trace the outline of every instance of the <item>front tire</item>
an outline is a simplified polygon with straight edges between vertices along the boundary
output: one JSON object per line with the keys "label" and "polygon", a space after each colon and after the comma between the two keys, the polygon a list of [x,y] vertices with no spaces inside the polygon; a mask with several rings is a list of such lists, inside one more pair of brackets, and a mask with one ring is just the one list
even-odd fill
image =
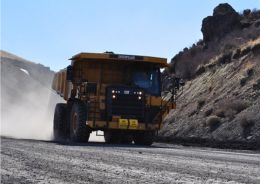
{"label": "front tire", "polygon": [[109,144],[113,144],[120,143],[120,137],[119,133],[115,131],[107,130],[108,131],[104,131],[104,136],[105,142]]}
{"label": "front tire", "polygon": [[87,115],[87,106],[82,102],[74,102],[72,106],[71,112],[70,115],[70,137],[71,141],[76,142],[88,142],[91,131],[89,127],[86,125]]}
{"label": "front tire", "polygon": [[54,116],[53,126],[53,130],[54,140],[56,141],[60,141],[66,138],[66,122],[67,112],[67,108],[66,104],[62,103],[57,103],[59,104],[56,104]]}
{"label": "front tire", "polygon": [[131,144],[132,142],[132,138],[131,134],[130,134],[126,132],[115,131],[111,130],[108,130],[104,132],[104,138],[106,143],[113,144]]}
{"label": "front tire", "polygon": [[136,145],[151,146],[155,139],[155,133],[154,131],[150,131],[148,132],[136,132],[133,137],[134,141]]}

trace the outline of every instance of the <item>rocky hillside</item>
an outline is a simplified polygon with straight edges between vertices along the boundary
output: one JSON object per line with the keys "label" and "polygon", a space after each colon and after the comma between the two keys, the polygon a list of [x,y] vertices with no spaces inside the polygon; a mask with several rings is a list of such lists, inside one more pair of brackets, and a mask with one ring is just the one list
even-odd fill
{"label": "rocky hillside", "polygon": [[182,78],[186,79],[190,79],[194,77],[196,72],[196,68],[201,64],[209,63],[209,60],[223,53],[228,52],[237,48],[241,45],[251,40],[257,39],[260,35],[260,10],[244,10],[244,12],[240,14],[233,9],[229,4],[221,4],[213,10],[213,15],[208,17],[204,18],[202,22],[202,26],[201,30],[203,34],[203,38],[188,48],[188,47],[185,48],[172,58],[171,63],[171,68],[165,73],[174,73]]}
{"label": "rocky hillside", "polygon": [[213,15],[205,18],[202,23],[202,27],[203,39],[190,48],[186,48],[174,57],[173,56],[171,69],[165,72],[166,76],[172,73],[186,79],[186,84],[177,96],[177,109],[172,111],[165,121],[165,125],[159,134],[160,140],[175,142],[203,144],[232,147],[260,147],[260,42],[260,12],[256,10],[246,10],[241,14],[237,13],[229,4],[221,4],[213,10]]}
{"label": "rocky hillside", "polygon": [[50,87],[54,73],[49,67],[34,63],[9,53],[1,50],[1,135],[22,138],[51,139],[51,132],[52,128],[51,121],[53,114],[53,107],[57,100],[56,94],[55,96]]}

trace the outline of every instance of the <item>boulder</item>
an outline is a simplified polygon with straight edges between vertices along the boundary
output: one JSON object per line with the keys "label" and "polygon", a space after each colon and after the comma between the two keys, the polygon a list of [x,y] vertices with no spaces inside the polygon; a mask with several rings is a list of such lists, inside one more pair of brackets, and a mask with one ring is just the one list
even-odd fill
{"label": "boulder", "polygon": [[243,12],[244,17],[245,16],[249,16],[251,12],[251,10],[249,9],[245,9]]}
{"label": "boulder", "polygon": [[222,37],[233,30],[241,27],[240,19],[241,19],[240,15],[228,4],[226,3],[222,3],[224,4],[220,4],[214,9],[213,14],[213,16],[209,16],[203,19],[202,26],[201,30],[203,34],[203,38],[205,42],[207,42],[215,39],[216,38],[220,38]]}

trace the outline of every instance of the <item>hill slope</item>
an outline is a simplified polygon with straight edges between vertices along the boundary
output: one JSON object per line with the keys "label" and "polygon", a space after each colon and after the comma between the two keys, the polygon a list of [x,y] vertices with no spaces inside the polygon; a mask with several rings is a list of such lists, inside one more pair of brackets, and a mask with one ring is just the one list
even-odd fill
{"label": "hill slope", "polygon": [[[252,21],[245,27],[235,27],[231,30],[224,28],[225,34],[219,30],[220,34],[212,33],[202,40],[200,44],[195,45],[189,49],[184,49],[184,51],[173,58],[172,70],[166,72],[166,77],[171,71],[187,80],[183,90],[179,92],[177,99],[177,109],[172,111],[165,121],[165,125],[159,134],[161,140],[175,142],[202,143],[221,146],[239,146],[260,147],[260,61],[260,27],[255,25],[260,19],[259,12],[255,11],[253,15],[248,14],[249,9],[245,14],[238,17],[240,25],[242,20]],[[214,14],[218,11],[223,10],[223,3],[214,9]],[[244,36],[246,30],[253,35],[249,38]],[[232,44],[229,48],[221,49],[224,42],[226,46]],[[236,41],[237,36],[241,35],[240,42]],[[224,4],[224,5],[230,9],[230,5]],[[245,20],[245,16],[251,17]],[[192,52],[195,56],[191,57]],[[231,17],[225,16],[229,19]]]}

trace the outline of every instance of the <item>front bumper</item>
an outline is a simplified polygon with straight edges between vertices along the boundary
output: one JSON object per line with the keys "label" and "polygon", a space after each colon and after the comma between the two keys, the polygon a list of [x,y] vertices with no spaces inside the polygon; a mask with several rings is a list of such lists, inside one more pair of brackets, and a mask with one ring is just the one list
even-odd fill
{"label": "front bumper", "polygon": [[130,123],[127,123],[129,124],[125,126],[119,125],[121,124],[117,121],[118,122],[110,121],[109,122],[103,121],[87,121],[86,123],[91,129],[96,130],[105,130],[109,129],[124,130],[135,130],[139,131],[140,130],[144,131],[159,130],[161,128],[161,124],[158,123],[156,124],[145,123],[139,122],[137,126],[130,126]]}

